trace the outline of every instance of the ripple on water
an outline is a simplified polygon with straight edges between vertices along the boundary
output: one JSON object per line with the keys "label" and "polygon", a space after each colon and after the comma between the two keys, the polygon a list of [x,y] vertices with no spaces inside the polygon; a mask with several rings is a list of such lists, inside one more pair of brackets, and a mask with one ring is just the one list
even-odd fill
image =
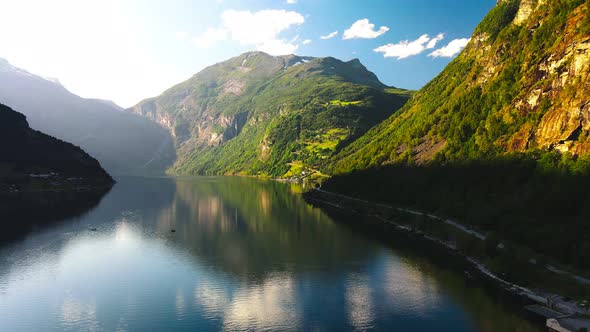
{"label": "ripple on water", "polygon": [[241,178],[176,179],[130,179],[121,179],[96,209],[74,220],[37,233],[7,249],[0,249],[0,331],[91,330],[270,330],[384,330],[449,330],[463,332],[477,331],[477,321],[484,329],[495,331],[499,327],[516,326],[523,332],[533,331],[528,324],[506,313],[486,295],[463,287],[456,291],[452,286],[461,285],[461,274],[442,274],[435,266],[394,252],[334,222],[320,211],[309,206],[285,184]]}

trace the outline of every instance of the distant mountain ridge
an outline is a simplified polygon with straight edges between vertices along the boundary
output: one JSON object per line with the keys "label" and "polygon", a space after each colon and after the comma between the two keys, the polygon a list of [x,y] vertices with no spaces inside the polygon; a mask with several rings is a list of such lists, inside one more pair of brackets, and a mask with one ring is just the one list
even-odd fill
{"label": "distant mountain ridge", "polygon": [[292,177],[321,176],[321,167],[336,152],[403,105],[410,96],[410,92],[388,87],[382,83],[356,59],[345,62],[330,57],[318,58],[291,55],[274,57],[261,52],[250,52],[206,68],[188,80],[169,89],[159,96],[142,101],[130,110],[168,128],[175,140],[178,159],[171,171],[176,174],[242,174],[279,177]]}
{"label": "distant mountain ridge", "polygon": [[114,182],[111,176],[100,166],[99,162],[79,147],[30,128],[25,116],[0,103],[0,225],[3,229],[0,233],[0,247],[9,241],[21,238],[31,231],[47,225],[52,222],[66,219],[84,213],[100,202],[104,194],[109,191]]}
{"label": "distant mountain ridge", "polygon": [[26,115],[32,127],[48,134],[80,146],[98,159],[103,166],[112,173],[121,174],[163,174],[166,168],[173,163],[175,157],[172,139],[166,130],[139,116],[126,112],[110,101],[82,98],[71,93],[60,84],[13,66],[4,59],[0,59],[0,102],[19,110]]}

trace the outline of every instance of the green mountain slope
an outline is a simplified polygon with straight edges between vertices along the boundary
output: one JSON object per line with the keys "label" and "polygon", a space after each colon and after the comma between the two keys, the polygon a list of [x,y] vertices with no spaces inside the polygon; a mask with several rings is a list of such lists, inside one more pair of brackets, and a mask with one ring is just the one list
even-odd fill
{"label": "green mountain slope", "polygon": [[590,197],[586,194],[590,183],[590,37],[589,0],[501,0],[479,25],[466,49],[438,76],[417,93],[401,110],[368,132],[335,156],[329,170],[339,175],[325,182],[326,189],[381,202],[428,211],[453,218],[491,235],[491,239],[502,239],[514,249],[499,252],[492,250],[487,253],[509,268],[500,271],[514,276],[528,267],[530,258],[572,265],[586,270],[590,269]]}
{"label": "green mountain slope", "polygon": [[356,59],[346,62],[331,58],[319,58],[288,56],[275,57],[259,52],[245,54],[207,68],[186,81],[166,91],[161,96],[143,101],[133,108],[133,112],[148,117],[169,129],[175,139],[178,159],[171,171],[177,174],[241,174],[282,177],[322,176],[319,170],[330,157],[374,125],[386,118],[405,103],[411,93],[385,86]]}
{"label": "green mountain slope", "polygon": [[378,126],[342,152],[337,158],[334,169],[339,174],[350,170],[397,163],[459,162],[495,158],[515,153],[539,153],[535,158],[550,153],[549,159],[559,158],[559,154],[584,157],[590,153],[590,114],[588,74],[590,70],[590,45],[588,8],[583,0],[502,0],[489,14],[477,28],[468,46],[442,73],[416,94],[404,109]]}

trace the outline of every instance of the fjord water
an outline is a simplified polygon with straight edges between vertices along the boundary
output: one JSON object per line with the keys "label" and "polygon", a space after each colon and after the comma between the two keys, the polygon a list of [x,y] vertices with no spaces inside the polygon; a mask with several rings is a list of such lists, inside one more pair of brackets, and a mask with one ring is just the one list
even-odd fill
{"label": "fjord water", "polygon": [[68,330],[74,331],[279,330],[489,331],[535,331],[534,327],[500,304],[486,291],[463,280],[463,274],[399,248],[387,247],[336,223],[319,210],[307,205],[298,193],[298,186],[270,181],[228,177],[172,179],[162,178],[122,178],[97,207],[80,217],[65,221],[0,249],[0,331],[35,331]]}

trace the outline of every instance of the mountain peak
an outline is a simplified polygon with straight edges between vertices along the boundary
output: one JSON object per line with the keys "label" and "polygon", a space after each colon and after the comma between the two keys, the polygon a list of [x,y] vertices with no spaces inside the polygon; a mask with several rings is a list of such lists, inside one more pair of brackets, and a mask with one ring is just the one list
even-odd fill
{"label": "mountain peak", "polygon": [[3,58],[0,58],[0,73],[11,73],[24,76],[32,77],[43,80],[48,81],[55,84],[61,85],[57,79],[53,78],[44,78],[40,76],[35,75],[23,69],[16,67],[13,65],[7,60]]}
{"label": "mountain peak", "polygon": [[294,55],[272,56],[262,52],[248,52],[204,69],[190,79],[167,90],[162,96],[146,100],[135,106],[131,111],[149,118],[170,130],[178,149],[177,161],[171,171],[180,174],[243,174],[285,177],[304,177],[320,174],[319,169],[334,153],[402,106],[408,99],[408,93],[398,94],[385,90],[386,86],[357,59],[345,62],[332,57],[319,58]]}
{"label": "mountain peak", "polygon": [[8,60],[4,59],[5,58],[0,58],[0,71],[15,71],[16,68],[9,63]]}

